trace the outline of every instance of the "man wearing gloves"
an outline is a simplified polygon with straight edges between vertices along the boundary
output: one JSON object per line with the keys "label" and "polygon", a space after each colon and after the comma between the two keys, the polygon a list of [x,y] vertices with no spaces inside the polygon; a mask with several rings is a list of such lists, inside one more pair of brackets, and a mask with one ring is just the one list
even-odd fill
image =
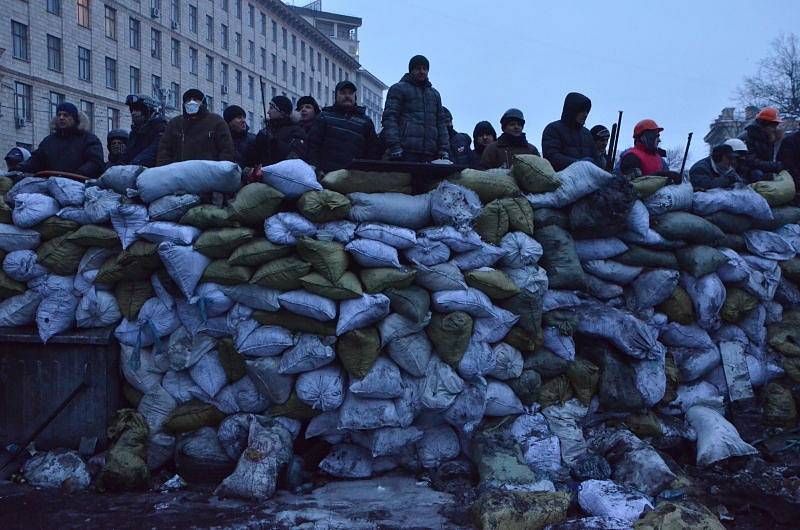
{"label": "man wearing gloves", "polygon": [[180,161],[197,160],[236,161],[236,153],[229,128],[223,117],[209,111],[206,104],[205,95],[198,89],[194,88],[186,91],[183,95],[183,113],[170,120],[160,141],[158,150],[157,165],[160,166]]}
{"label": "man wearing gloves", "polygon": [[430,162],[437,159],[449,160],[450,140],[446,123],[446,117],[439,92],[433,88],[428,76],[430,66],[428,59],[421,55],[416,55],[410,60],[408,72],[388,90],[382,121],[384,129],[383,133],[389,159],[413,162]]}
{"label": "man wearing gloves", "polygon": [[563,106],[561,118],[547,125],[543,131],[542,140],[542,154],[552,165],[556,171],[561,171],[573,163],[580,160],[589,160],[601,167],[602,163],[591,133],[584,125],[591,109],[591,100],[584,95],[576,92],[571,92],[566,95]]}
{"label": "man wearing gloves", "polygon": [[500,120],[502,133],[499,138],[484,149],[480,165],[484,169],[502,168],[507,169],[512,167],[514,155],[529,154],[539,155],[538,149],[527,141],[526,135],[523,131],[525,120],[522,111],[512,107],[504,113]]}

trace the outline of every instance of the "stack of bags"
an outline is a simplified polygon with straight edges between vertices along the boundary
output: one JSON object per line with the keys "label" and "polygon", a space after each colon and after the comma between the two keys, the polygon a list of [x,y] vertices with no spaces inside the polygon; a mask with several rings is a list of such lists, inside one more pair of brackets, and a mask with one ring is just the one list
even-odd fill
{"label": "stack of bags", "polygon": [[[67,329],[116,326],[128,396],[148,424],[147,465],[153,470],[173,459],[184,477],[223,480],[220,493],[262,498],[272,495],[278,470],[291,461],[292,438],[323,439],[334,447],[319,467],[336,477],[365,477],[399,467],[413,470],[430,469],[466,453],[475,459],[474,440],[493,417],[520,415],[508,428],[533,474],[527,488],[552,491],[593,458],[606,459],[620,443],[660,469],[654,440],[697,441],[699,464],[753,451],[724,417],[725,401],[747,399],[764,385],[765,421],[786,426],[797,421],[794,400],[783,376],[800,377],[793,331],[800,294],[793,281],[800,280],[800,208],[784,205],[794,198],[794,186],[787,174],[749,188],[693,193],[690,183],[670,184],[664,177],[643,177],[631,183],[582,161],[556,174],[544,159],[518,156],[512,171],[461,171],[425,194],[411,195],[410,175],[337,170],[318,182],[311,167],[296,159],[265,168],[263,182],[240,187],[240,173],[233,163],[193,161],[156,168],[116,167],[88,185],[60,178],[0,182],[6,205],[0,212],[0,249],[4,251],[0,326],[36,325],[43,341]],[[609,411],[626,413],[627,423],[583,430],[585,417]],[[614,479],[653,497],[675,477],[663,472],[653,484],[628,483],[615,469]],[[612,445],[602,427],[624,434]],[[715,445],[721,429],[730,435]]]}

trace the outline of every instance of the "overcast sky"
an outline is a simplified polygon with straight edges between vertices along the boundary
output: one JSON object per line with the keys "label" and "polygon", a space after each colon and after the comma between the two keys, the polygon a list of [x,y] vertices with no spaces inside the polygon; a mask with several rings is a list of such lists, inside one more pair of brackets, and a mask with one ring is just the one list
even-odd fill
{"label": "overcast sky", "polygon": [[439,0],[323,0],[323,10],[361,17],[364,25],[359,29],[361,64],[390,86],[406,72],[409,57],[421,52],[431,61],[430,78],[454,116],[455,129],[471,134],[475,123],[486,118],[499,130],[499,118],[508,107],[519,107],[526,116],[525,131],[530,142],[540,148],[542,128],[560,116],[564,95],[574,90],[589,96],[594,104],[586,126],[602,123],[610,128],[620,109],[624,111],[620,148],[630,146],[633,124],[644,117],[654,118],[664,129],[662,147],[684,146],[688,132],[694,131],[692,156],[695,160],[708,154],[702,138],[723,107],[736,106],[735,91],[743,76],[755,73],[758,61],[768,53],[771,41],[782,32],[800,32],[800,4],[797,0],[641,1]]}

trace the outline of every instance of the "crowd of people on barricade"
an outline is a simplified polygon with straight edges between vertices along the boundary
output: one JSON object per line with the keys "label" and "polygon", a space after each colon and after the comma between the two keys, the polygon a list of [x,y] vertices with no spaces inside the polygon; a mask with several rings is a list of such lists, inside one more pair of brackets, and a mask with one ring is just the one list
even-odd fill
{"label": "crowd of people on barricade", "polygon": [[[65,102],[58,105],[52,131],[32,153],[15,146],[5,157],[8,169],[31,173],[48,171],[77,174],[92,178],[99,177],[106,168],[116,165],[159,166],[186,160],[237,161],[243,168],[255,168],[294,158],[304,159],[321,174],[346,167],[355,159],[381,159],[395,161],[449,163],[479,169],[509,168],[515,154],[540,154],[558,171],[581,159],[590,161],[601,167],[608,167],[610,130],[601,124],[588,129],[585,124],[591,109],[591,99],[575,91],[566,95],[560,119],[549,123],[542,132],[541,151],[526,138],[524,112],[510,107],[500,118],[500,136],[488,120],[476,123],[471,137],[454,129],[452,116],[429,79],[430,62],[419,54],[410,60],[407,73],[388,90],[380,134],[357,100],[357,86],[350,80],[341,81],[335,86],[334,104],[321,109],[313,96],[302,96],[293,107],[291,99],[279,94],[270,101],[266,126],[256,134],[249,131],[245,111],[236,104],[226,107],[222,116],[209,111],[204,93],[194,87],[183,94],[181,114],[167,121],[160,111],[159,102],[149,96],[131,95],[125,100],[131,114],[131,132],[115,128],[107,134],[107,161],[99,139],[90,132],[73,103]],[[784,136],[778,111],[770,107],[762,109],[739,136],[712,147],[710,155],[693,164],[687,173],[695,189],[730,188],[771,178],[784,169],[800,182],[800,131]],[[641,119],[633,129],[634,146],[620,153],[612,169],[625,176],[662,175],[678,181],[684,177],[669,168],[659,142],[662,129],[653,119]]]}

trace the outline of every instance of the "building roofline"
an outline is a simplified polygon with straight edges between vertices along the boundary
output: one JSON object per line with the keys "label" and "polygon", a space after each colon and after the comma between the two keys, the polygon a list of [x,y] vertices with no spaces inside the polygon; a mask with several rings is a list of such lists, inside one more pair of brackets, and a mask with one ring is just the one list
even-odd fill
{"label": "building roofline", "polygon": [[369,77],[372,81],[374,83],[380,86],[382,90],[386,90],[390,87],[381,80],[369,71],[363,67],[361,67],[357,70],[357,74],[365,75]]}
{"label": "building roofline", "polygon": [[316,10],[304,7],[294,6],[288,6],[293,10],[299,13],[299,14],[315,18],[320,18],[356,25],[360,27],[362,24],[362,18],[324,11],[320,10]]}

